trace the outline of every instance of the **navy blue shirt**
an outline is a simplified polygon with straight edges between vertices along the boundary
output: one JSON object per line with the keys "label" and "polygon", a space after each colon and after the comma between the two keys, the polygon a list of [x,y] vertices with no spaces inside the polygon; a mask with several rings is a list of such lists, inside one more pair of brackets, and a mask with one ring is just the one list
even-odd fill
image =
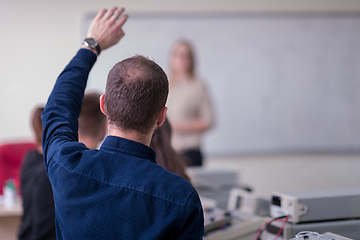
{"label": "navy blue shirt", "polygon": [[53,192],[55,203],[55,215],[57,239],[181,239],[203,239],[203,213],[198,194],[188,181],[177,175],[169,172],[160,166],[156,164],[154,151],[146,145],[123,138],[112,136],[107,137],[99,150],[90,150],[83,144],[78,142],[78,118],[80,113],[84,91],[89,73],[96,60],[96,55],[89,50],[81,49],[59,76],[42,114],[42,118],[44,130],[43,139],[43,147],[46,170],[53,188]]}

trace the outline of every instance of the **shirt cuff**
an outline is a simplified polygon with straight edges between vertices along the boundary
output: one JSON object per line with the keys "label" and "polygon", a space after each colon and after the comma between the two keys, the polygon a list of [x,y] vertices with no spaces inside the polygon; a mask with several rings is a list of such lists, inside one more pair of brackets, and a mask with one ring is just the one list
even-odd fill
{"label": "shirt cuff", "polygon": [[76,57],[81,59],[84,62],[88,64],[90,65],[88,66],[93,66],[95,63],[97,59],[97,57],[95,53],[90,50],[83,48],[81,48],[78,52],[76,56]]}

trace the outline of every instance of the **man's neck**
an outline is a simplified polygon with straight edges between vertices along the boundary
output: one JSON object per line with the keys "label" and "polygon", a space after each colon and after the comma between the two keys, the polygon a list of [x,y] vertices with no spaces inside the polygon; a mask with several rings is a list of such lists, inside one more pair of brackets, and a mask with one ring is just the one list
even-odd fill
{"label": "man's neck", "polygon": [[108,127],[108,135],[115,136],[123,138],[137,142],[141,143],[147,146],[149,146],[151,141],[152,136],[152,132],[151,132],[147,134],[142,134],[134,130],[124,131],[109,124]]}
{"label": "man's neck", "polygon": [[100,141],[94,137],[88,136],[81,136],[81,134],[79,134],[79,142],[81,142],[85,144],[89,149],[96,149],[98,145],[98,144]]}

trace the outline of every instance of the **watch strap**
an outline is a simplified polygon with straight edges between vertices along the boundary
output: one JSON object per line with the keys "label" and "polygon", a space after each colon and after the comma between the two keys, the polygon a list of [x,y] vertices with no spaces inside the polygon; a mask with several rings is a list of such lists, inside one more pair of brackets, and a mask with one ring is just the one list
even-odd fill
{"label": "watch strap", "polygon": [[95,50],[97,51],[98,55],[100,55],[101,49],[98,43],[96,41]]}

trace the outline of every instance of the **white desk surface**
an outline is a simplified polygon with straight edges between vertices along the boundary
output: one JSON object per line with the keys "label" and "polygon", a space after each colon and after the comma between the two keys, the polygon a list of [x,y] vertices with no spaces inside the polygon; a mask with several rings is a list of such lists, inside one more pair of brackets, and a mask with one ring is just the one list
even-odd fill
{"label": "white desk surface", "polygon": [[17,240],[17,234],[23,212],[22,206],[22,202],[18,201],[14,206],[5,206],[1,201],[0,206],[0,239],[9,240]]}
{"label": "white desk surface", "polygon": [[0,217],[20,216],[22,216],[23,212],[22,204],[21,201],[19,201],[13,206],[5,206],[4,204],[0,204]]}

